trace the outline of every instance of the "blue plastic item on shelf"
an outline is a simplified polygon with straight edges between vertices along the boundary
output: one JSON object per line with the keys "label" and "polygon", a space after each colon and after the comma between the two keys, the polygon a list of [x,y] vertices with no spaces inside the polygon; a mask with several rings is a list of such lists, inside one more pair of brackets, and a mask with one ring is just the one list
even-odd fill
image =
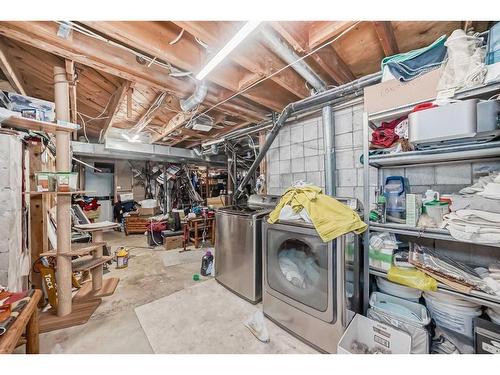
{"label": "blue plastic item on shelf", "polygon": [[401,176],[388,176],[386,179],[384,189],[384,195],[386,198],[386,207],[387,221],[394,221],[401,220],[403,221],[406,217],[406,195],[409,191],[409,182],[405,177]]}
{"label": "blue plastic item on shelf", "polygon": [[500,22],[497,22],[490,30],[488,38],[487,51],[485,62],[487,65],[491,65],[500,62]]}

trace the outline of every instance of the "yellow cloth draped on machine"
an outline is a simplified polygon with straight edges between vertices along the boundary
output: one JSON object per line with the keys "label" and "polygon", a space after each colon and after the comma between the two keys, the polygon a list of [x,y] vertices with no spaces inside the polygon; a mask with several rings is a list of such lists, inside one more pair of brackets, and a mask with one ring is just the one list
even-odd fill
{"label": "yellow cloth draped on machine", "polygon": [[290,205],[294,212],[299,212],[303,209],[305,209],[318,233],[324,242],[330,241],[344,234],[351,232],[359,234],[365,231],[368,226],[361,219],[358,214],[348,207],[330,196],[323,194],[321,188],[311,185],[300,187],[293,187],[286,190],[275,209],[270,213],[268,223],[275,223],[279,218],[282,208],[286,205]]}

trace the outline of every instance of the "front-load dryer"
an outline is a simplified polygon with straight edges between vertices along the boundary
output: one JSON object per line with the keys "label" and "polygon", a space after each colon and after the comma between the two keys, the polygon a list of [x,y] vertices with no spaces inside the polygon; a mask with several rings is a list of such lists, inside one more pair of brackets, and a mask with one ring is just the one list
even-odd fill
{"label": "front-load dryer", "polygon": [[266,316],[280,326],[322,352],[336,353],[338,342],[354,313],[359,311],[360,294],[359,255],[360,237],[350,233],[339,237],[328,243],[324,243],[312,225],[297,221],[283,221],[272,224],[263,221],[263,309]]}

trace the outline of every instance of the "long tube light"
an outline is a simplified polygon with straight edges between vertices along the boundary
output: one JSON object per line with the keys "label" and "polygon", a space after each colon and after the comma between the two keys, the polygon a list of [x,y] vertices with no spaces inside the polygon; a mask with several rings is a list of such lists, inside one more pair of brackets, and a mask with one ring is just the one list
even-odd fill
{"label": "long tube light", "polygon": [[261,21],[248,21],[231,39],[202,69],[196,76],[196,79],[201,80],[204,78],[217,66],[244,40],[250,33],[258,27]]}

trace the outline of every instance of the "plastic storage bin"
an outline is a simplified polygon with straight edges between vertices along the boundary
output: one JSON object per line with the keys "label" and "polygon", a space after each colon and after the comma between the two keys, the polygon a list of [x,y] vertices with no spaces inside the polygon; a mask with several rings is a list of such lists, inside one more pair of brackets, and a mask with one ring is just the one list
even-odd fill
{"label": "plastic storage bin", "polygon": [[372,351],[380,351],[385,353],[398,354],[409,354],[411,349],[411,337],[406,333],[398,330],[390,326],[357,314],[353,319],[344,333],[339,342],[337,349],[338,354],[358,354],[354,350],[354,346],[365,346]]}
{"label": "plastic storage bin", "polygon": [[386,199],[386,207],[387,221],[393,221],[403,223],[405,223],[406,211],[406,194],[409,190],[409,184],[407,178],[400,176],[390,176],[386,178],[384,189],[384,195]]}
{"label": "plastic storage bin", "polygon": [[55,191],[55,183],[54,185],[55,180],[52,177],[53,172],[35,172],[35,175],[37,191],[42,192],[48,192]]}
{"label": "plastic storage bin", "polygon": [[55,176],[56,182],[57,191],[60,192],[65,192],[76,191],[77,189],[78,173],[74,172],[59,172],[52,175]]}
{"label": "plastic storage bin", "polygon": [[420,304],[382,293],[375,292],[370,295],[370,308],[367,313],[367,317],[392,326],[411,335],[411,353],[418,354],[425,354],[429,353],[430,347],[430,336],[426,327],[430,322],[430,318],[426,307]]}
{"label": "plastic storage bin", "polygon": [[392,282],[378,276],[376,279],[378,289],[383,293],[398,297],[412,302],[418,302],[422,294],[422,291],[418,289],[412,288]]}
{"label": "plastic storage bin", "polygon": [[409,121],[409,141],[414,144],[428,144],[446,142],[466,138],[475,137],[477,130],[477,107],[478,99],[469,99],[415,112],[410,113],[408,117]]}
{"label": "plastic storage bin", "polygon": [[500,22],[497,22],[490,30],[488,39],[487,50],[485,61],[487,65],[496,64],[494,63],[500,62]]}

